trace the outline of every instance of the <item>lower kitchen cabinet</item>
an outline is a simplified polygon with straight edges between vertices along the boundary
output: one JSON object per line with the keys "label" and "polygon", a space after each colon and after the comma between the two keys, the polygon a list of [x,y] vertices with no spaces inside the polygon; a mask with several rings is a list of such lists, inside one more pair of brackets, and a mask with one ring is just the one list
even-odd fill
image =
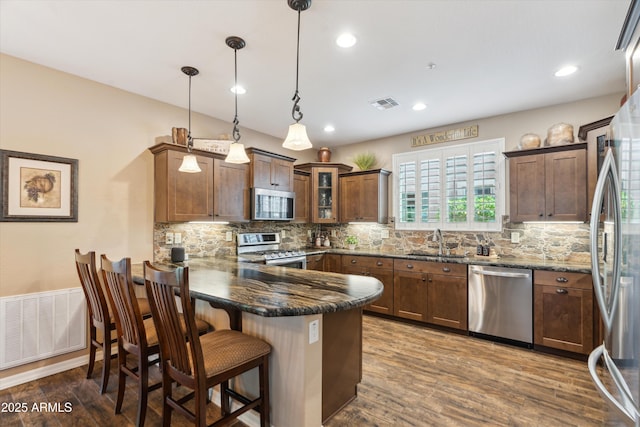
{"label": "lower kitchen cabinet", "polygon": [[329,272],[340,273],[342,272],[341,267],[341,255],[337,254],[326,253],[324,257],[324,271]]}
{"label": "lower kitchen cabinet", "polygon": [[468,313],[467,308],[467,269],[465,264],[439,263],[432,263],[433,273],[429,273],[427,281],[427,312],[426,321],[430,323],[462,330],[468,330],[467,317]]}
{"label": "lower kitchen cabinet", "polygon": [[380,257],[349,255],[342,255],[342,267],[341,272],[345,274],[353,274],[373,277],[381,281],[384,287],[383,293],[379,299],[364,307],[365,310],[391,315],[393,314],[393,307],[394,299],[393,295],[394,287],[394,280],[393,259],[389,258]]}
{"label": "lower kitchen cabinet", "polygon": [[324,258],[325,254],[316,254],[312,255],[308,255],[306,258],[306,262],[307,264],[306,268],[307,270],[324,271]]}
{"label": "lower kitchen cabinet", "polygon": [[393,314],[398,317],[419,321],[426,321],[427,315],[427,298],[428,262],[396,259],[394,263],[393,304]]}
{"label": "lower kitchen cabinet", "polygon": [[594,349],[594,309],[592,283],[592,277],[588,274],[534,270],[534,344],[543,346],[588,355]]}
{"label": "lower kitchen cabinet", "polygon": [[394,315],[400,317],[463,330],[467,330],[467,276],[465,264],[446,263],[426,261],[394,260]]}

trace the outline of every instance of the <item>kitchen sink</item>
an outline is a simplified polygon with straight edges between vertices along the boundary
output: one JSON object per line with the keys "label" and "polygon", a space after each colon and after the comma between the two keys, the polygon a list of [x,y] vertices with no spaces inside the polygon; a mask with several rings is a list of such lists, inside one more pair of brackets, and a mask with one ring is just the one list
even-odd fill
{"label": "kitchen sink", "polygon": [[447,259],[460,258],[464,258],[468,256],[457,254],[453,254],[445,255],[447,254],[439,255],[436,253],[424,251],[416,250],[408,253],[408,255],[413,256],[421,256],[438,258]]}

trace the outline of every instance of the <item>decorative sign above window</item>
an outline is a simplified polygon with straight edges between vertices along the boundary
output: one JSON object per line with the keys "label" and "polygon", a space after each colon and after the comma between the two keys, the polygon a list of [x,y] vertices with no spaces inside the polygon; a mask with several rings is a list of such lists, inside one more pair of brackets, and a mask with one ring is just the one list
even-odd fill
{"label": "decorative sign above window", "polygon": [[471,126],[465,127],[432,133],[430,134],[416,136],[411,138],[411,146],[416,147],[433,144],[446,142],[470,138],[478,137],[478,125],[473,125]]}

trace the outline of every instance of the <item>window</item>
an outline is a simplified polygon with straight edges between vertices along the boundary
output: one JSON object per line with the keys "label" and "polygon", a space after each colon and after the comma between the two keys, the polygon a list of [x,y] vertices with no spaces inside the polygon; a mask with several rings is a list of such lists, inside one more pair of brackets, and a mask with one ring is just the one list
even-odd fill
{"label": "window", "polygon": [[497,231],[501,230],[501,220],[504,210],[504,190],[503,185],[505,181],[503,153],[504,147],[504,139],[496,139],[441,148],[435,148],[393,155],[394,199],[393,206],[397,229],[435,229],[480,231],[484,230]]}

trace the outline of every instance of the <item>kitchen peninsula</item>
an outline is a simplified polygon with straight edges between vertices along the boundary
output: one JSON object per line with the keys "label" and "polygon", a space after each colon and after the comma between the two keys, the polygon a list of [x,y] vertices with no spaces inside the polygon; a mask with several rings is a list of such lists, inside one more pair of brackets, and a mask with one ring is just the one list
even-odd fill
{"label": "kitchen peninsula", "polygon": [[[384,289],[382,283],[374,278],[237,262],[233,259],[203,258],[188,260],[191,297],[208,302],[212,307],[228,311],[231,327],[263,339],[272,345],[273,350],[270,362],[271,423],[280,426],[319,426],[355,397],[362,370],[362,308],[379,297]],[[134,281],[139,284],[143,283],[142,263],[132,266]],[[256,378],[243,378],[250,390]],[[165,266],[174,267],[180,264]]]}

